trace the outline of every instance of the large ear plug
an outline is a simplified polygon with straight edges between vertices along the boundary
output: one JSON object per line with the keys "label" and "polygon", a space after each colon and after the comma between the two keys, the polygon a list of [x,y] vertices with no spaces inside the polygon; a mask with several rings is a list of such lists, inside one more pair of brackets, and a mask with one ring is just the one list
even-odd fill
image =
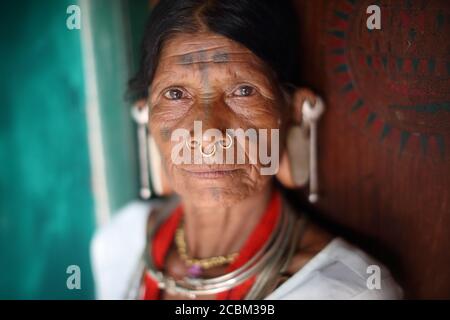
{"label": "large ear plug", "polygon": [[142,100],[133,105],[131,113],[133,118],[137,124],[138,151],[139,165],[140,189],[140,197],[144,199],[148,199],[153,195],[158,195],[160,196],[170,194],[172,190],[163,169],[161,157],[155,142],[148,129],[148,105]]}
{"label": "large ear plug", "polygon": [[158,148],[153,137],[149,133],[148,137],[150,166],[150,173],[153,189],[155,194],[159,196],[165,196],[171,194],[173,191],[171,187],[163,166],[162,159]]}
{"label": "large ear plug", "polygon": [[308,132],[303,126],[295,125],[288,130],[287,137],[287,142],[285,151],[282,155],[280,163],[280,168],[277,174],[277,178],[283,186],[291,189],[300,188],[306,184],[309,176],[309,143]]}

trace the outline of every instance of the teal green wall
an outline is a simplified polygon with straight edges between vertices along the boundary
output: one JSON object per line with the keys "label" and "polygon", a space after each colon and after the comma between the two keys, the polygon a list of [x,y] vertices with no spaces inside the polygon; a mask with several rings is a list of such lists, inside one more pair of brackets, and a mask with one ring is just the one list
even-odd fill
{"label": "teal green wall", "polygon": [[[0,11],[0,33],[2,41],[0,51],[0,299],[89,299],[95,297],[89,258],[89,244],[95,229],[94,197],[91,187],[91,175],[85,105],[83,62],[81,47],[81,31],[66,29],[66,6],[78,3],[74,0],[4,2]],[[90,5],[99,93],[102,131],[105,147],[108,195],[112,212],[137,197],[138,188],[135,129],[129,115],[129,106],[124,100],[126,82],[136,66],[137,48],[142,32],[143,21],[148,13],[147,1],[93,0]],[[66,267],[73,264],[81,267],[81,290],[67,290],[66,285]]]}
{"label": "teal green wall", "polygon": [[137,7],[141,13],[147,12],[145,1],[121,1],[97,0],[90,2],[90,12],[93,34],[97,76],[100,101],[100,110],[102,121],[103,138],[106,156],[105,161],[107,177],[107,184],[111,211],[113,212],[138,195],[138,181],[136,139],[135,129],[130,117],[130,106],[125,100],[127,83],[131,76],[135,62],[133,50],[139,43],[133,38],[136,34],[132,27],[143,18],[136,17],[130,18],[130,12],[135,13]]}
{"label": "teal green wall", "polygon": [[[89,258],[89,242],[94,229],[94,219],[84,104],[84,88],[79,31],[70,31],[65,27],[66,7],[74,1],[12,1],[3,3],[0,11],[2,42],[0,57],[0,105],[0,298],[68,298],[93,298],[93,288]],[[82,290],[68,290],[66,286],[66,267],[73,264],[80,265]]]}

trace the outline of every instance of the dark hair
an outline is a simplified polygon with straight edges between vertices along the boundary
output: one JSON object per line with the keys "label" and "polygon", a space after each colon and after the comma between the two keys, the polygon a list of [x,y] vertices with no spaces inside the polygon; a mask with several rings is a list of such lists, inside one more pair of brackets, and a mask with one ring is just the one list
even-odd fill
{"label": "dark hair", "polygon": [[298,65],[297,24],[293,9],[288,1],[264,0],[160,0],[158,4],[153,10],[148,20],[142,44],[142,55],[140,67],[134,78],[130,80],[129,93],[130,98],[137,99],[146,97],[158,63],[160,51],[165,41],[176,33],[194,33],[205,28],[209,31],[222,35],[243,45],[264,61],[274,72],[280,83],[298,84],[299,69]]}

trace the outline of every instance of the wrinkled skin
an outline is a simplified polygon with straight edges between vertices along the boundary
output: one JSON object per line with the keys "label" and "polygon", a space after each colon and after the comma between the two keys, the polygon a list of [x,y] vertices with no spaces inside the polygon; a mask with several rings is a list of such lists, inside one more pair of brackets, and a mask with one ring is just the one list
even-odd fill
{"label": "wrinkled skin", "polygon": [[202,121],[202,129],[216,128],[224,132],[226,128],[258,129],[280,128],[283,116],[282,111],[288,111],[280,89],[265,64],[246,48],[221,36],[210,34],[201,34],[194,37],[190,35],[180,35],[170,40],[165,44],[150,91],[149,104],[151,108],[150,127],[163,156],[167,175],[175,191],[181,195],[187,194],[196,205],[206,207],[229,206],[259,192],[268,186],[272,177],[260,174],[260,164],[248,164],[227,166],[232,170],[219,179],[204,179],[204,175],[193,174],[187,170],[199,165],[175,165],[170,161],[173,144],[169,137],[175,128],[184,128],[192,132],[194,121]]}
{"label": "wrinkled skin", "polygon": [[[238,252],[266,209],[272,190],[273,176],[260,174],[261,164],[225,165],[210,166],[204,165],[174,165],[171,160],[171,153],[174,143],[171,139],[172,132],[178,128],[185,128],[192,133],[194,121],[202,121],[203,131],[209,128],[217,128],[223,132],[228,128],[280,129],[280,157],[283,151],[285,133],[292,119],[299,121],[298,112],[294,107],[304,96],[303,91],[296,92],[291,99],[287,98],[270,69],[255,55],[245,47],[222,36],[208,32],[202,32],[194,35],[181,33],[167,40],[163,46],[155,75],[150,87],[148,102],[150,109],[149,127],[163,158],[164,169],[172,187],[181,197],[184,210],[184,226],[189,255],[198,258],[202,258]],[[296,254],[288,271],[294,273],[330,240],[330,236],[312,225],[305,234],[301,246],[302,252]],[[172,246],[166,260],[166,272],[176,278],[182,278],[187,273],[187,267]],[[225,273],[225,266],[208,269],[204,276],[217,276]],[[164,293],[163,299],[182,298]]]}

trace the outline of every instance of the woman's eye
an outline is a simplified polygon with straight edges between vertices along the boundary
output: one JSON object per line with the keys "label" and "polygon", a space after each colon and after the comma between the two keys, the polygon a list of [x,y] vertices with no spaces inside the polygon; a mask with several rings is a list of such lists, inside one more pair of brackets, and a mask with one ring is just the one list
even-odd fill
{"label": "woman's eye", "polygon": [[164,97],[170,100],[178,100],[182,98],[183,98],[183,91],[182,91],[179,89],[169,89],[164,93]]}
{"label": "woman's eye", "polygon": [[254,94],[255,90],[253,87],[246,85],[242,86],[241,86],[234,91],[233,94],[233,95],[241,97],[245,97],[250,96]]}

